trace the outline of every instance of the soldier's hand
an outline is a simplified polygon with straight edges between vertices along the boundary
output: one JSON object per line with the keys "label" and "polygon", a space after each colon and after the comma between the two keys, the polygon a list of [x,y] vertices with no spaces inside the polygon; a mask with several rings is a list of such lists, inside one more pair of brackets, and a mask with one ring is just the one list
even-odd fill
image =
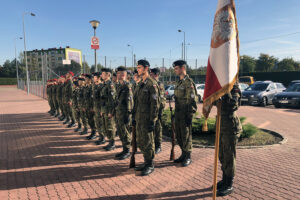
{"label": "soldier's hand", "polygon": [[67,103],[70,104],[68,105],[72,106],[72,102],[71,101]]}
{"label": "soldier's hand", "polygon": [[108,118],[112,118],[113,115],[112,114],[108,114]]}
{"label": "soldier's hand", "polygon": [[186,121],[185,119],[186,123],[186,126],[190,126],[192,123],[192,117],[188,116],[190,117],[186,117]]}
{"label": "soldier's hand", "polygon": [[154,123],[155,122],[151,121],[150,120],[148,128],[148,132],[153,132],[154,130]]}
{"label": "soldier's hand", "polygon": [[103,113],[101,111],[100,114],[101,118],[103,115]]}

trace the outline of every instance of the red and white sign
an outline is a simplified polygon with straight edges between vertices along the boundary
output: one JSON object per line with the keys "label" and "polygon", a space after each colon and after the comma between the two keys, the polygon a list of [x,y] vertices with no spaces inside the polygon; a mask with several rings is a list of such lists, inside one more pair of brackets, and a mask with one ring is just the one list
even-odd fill
{"label": "red and white sign", "polygon": [[91,39],[91,49],[99,49],[99,38],[95,36],[94,35]]}

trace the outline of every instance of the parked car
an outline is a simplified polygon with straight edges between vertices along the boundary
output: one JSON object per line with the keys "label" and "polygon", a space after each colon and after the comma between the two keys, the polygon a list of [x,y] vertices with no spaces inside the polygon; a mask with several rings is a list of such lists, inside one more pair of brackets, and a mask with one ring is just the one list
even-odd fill
{"label": "parked car", "polygon": [[253,84],[246,89],[245,90],[242,94],[242,99],[241,97],[242,104],[257,105],[265,106],[269,104],[272,104],[272,100],[276,94],[280,93],[281,92],[286,89],[281,83],[275,83],[271,81],[258,81]]}
{"label": "parked car", "polygon": [[198,98],[199,102],[203,101],[204,92],[205,84],[196,84],[195,87],[196,85],[197,95],[198,93]]}
{"label": "parked car", "polygon": [[167,99],[171,99],[174,100],[174,90],[175,86],[173,85],[169,85],[165,86],[165,91],[166,97]]}
{"label": "parked car", "polygon": [[292,86],[293,84],[300,83],[300,80],[294,80],[293,82],[292,80],[288,86],[288,88]]}
{"label": "parked car", "polygon": [[242,93],[247,87],[248,89],[249,85],[244,83],[239,83],[239,87]]}
{"label": "parked car", "polygon": [[239,82],[242,83],[248,84],[250,87],[250,85],[254,84],[255,81],[253,77],[251,76],[242,76],[240,77],[239,78]]}
{"label": "parked car", "polygon": [[300,80],[299,83],[295,83],[293,84],[284,91],[276,95],[275,96],[273,99],[273,103],[276,108],[285,107],[300,107]]}

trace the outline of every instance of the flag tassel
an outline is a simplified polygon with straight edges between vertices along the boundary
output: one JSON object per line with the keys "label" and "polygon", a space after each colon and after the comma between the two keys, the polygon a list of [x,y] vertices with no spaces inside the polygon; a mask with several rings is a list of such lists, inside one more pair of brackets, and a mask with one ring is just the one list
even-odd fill
{"label": "flag tassel", "polygon": [[208,132],[207,118],[206,117],[203,125],[202,128],[202,132]]}

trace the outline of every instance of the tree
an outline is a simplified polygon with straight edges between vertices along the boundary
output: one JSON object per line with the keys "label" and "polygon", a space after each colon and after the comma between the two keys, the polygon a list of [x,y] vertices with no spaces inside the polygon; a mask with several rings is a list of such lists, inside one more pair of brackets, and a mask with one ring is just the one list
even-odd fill
{"label": "tree", "polygon": [[272,71],[274,69],[275,63],[279,62],[278,61],[278,59],[273,56],[269,56],[268,54],[260,54],[260,55],[257,61],[256,62],[256,71],[260,71],[265,72]]}
{"label": "tree", "polygon": [[75,75],[79,75],[81,72],[81,68],[80,64],[72,60],[71,59],[71,63],[70,65],[66,65],[60,64],[55,67],[54,70],[58,75],[64,75],[70,71],[72,71]]}
{"label": "tree", "polygon": [[83,62],[82,65],[82,72],[85,73],[90,73],[90,69],[91,70],[87,62]]}
{"label": "tree", "polygon": [[[99,64],[97,64],[97,67],[98,71],[101,71],[102,68],[104,68],[103,65]],[[91,74],[92,73],[95,72],[95,65],[92,65],[90,69]]]}
{"label": "tree", "polygon": [[[11,60],[6,60],[2,67],[0,67],[0,77],[16,77],[16,61],[14,58],[13,60],[9,61]],[[18,71],[19,71],[19,75],[25,72],[24,68],[22,66],[17,59]]]}
{"label": "tree", "polygon": [[252,57],[245,55],[241,56],[240,57],[240,72],[253,72],[255,69],[256,63],[256,59]]}
{"label": "tree", "polygon": [[299,63],[296,62],[292,59],[294,58],[286,58],[282,60],[277,64],[277,69],[280,71],[293,71],[298,67]]}

